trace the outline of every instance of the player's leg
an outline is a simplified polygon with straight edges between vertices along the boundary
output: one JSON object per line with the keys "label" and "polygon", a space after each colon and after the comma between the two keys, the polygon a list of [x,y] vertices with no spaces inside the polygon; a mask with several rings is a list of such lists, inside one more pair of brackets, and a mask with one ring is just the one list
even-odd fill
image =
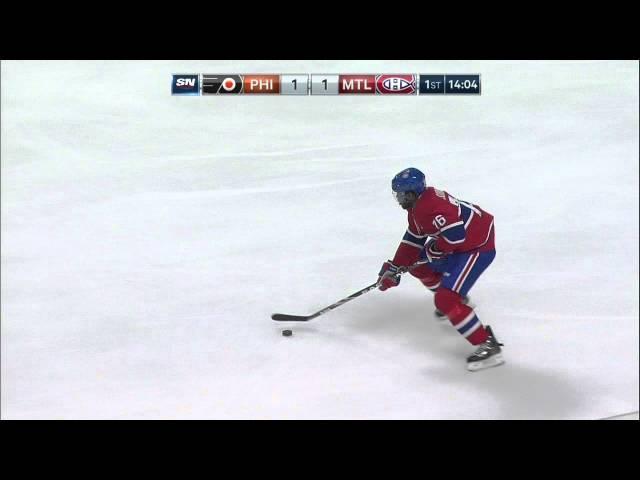
{"label": "player's leg", "polygon": [[409,273],[420,281],[423,285],[434,293],[440,287],[442,274],[441,272],[437,272],[430,268],[425,264],[423,264],[412,270]]}
{"label": "player's leg", "polygon": [[[444,312],[435,307],[434,314],[438,320],[445,320],[446,316]],[[464,296],[462,300],[464,304],[469,306],[473,309],[475,307],[468,296]]]}
{"label": "player's leg", "polygon": [[469,306],[464,304],[462,296],[448,288],[441,286],[435,294],[434,299],[436,307],[446,315],[450,322],[457,331],[473,345],[478,345],[487,340],[487,334],[474,309]]}
{"label": "player's leg", "polygon": [[[435,293],[441,284],[442,273],[433,270],[426,265],[422,265],[409,272],[410,274],[417,278],[425,287],[435,294]],[[446,319],[445,314],[436,308],[434,312],[435,316],[439,319]],[[468,300],[466,297],[465,302]]]}
{"label": "player's leg", "polygon": [[467,254],[468,258],[462,258],[456,267],[456,274],[450,275],[451,280],[448,284],[452,285],[452,290],[465,297],[481,275],[488,268],[495,258],[496,254],[495,250],[483,252],[478,252],[471,255]]}
{"label": "player's leg", "polygon": [[473,345],[478,347],[475,353],[467,359],[469,370],[476,370],[503,363],[500,346],[489,328],[485,328],[476,314],[474,309],[464,303],[465,296],[480,276],[492,262],[495,257],[495,251],[457,254],[452,255],[448,263],[448,269],[443,275],[440,286],[434,297],[436,308],[443,312],[457,331]]}
{"label": "player's leg", "polygon": [[[436,265],[422,265],[409,272],[415,277],[419,279],[424,286],[433,292],[434,294],[440,286],[442,281],[443,273],[447,271],[450,262],[452,259],[454,264],[463,263],[459,260],[456,260],[455,255],[453,255],[454,258],[450,258]],[[434,313],[437,318],[442,319],[446,319],[446,314],[436,307]],[[464,295],[463,302],[469,306],[470,302],[468,297]],[[449,275],[448,271],[445,275]]]}

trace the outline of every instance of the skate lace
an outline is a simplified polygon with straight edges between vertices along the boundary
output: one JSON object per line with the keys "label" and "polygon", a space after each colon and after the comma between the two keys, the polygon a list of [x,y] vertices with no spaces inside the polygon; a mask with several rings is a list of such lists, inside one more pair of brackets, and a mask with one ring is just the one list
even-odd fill
{"label": "skate lace", "polygon": [[489,337],[486,341],[479,345],[479,346],[475,353],[478,355],[482,354],[486,352],[490,352],[494,350],[496,348],[494,347],[499,347],[503,346],[503,344],[496,341],[493,337]]}
{"label": "skate lace", "polygon": [[488,341],[481,344],[480,345],[476,351],[476,355],[482,354],[486,352],[490,352],[492,350],[492,346],[490,341]]}

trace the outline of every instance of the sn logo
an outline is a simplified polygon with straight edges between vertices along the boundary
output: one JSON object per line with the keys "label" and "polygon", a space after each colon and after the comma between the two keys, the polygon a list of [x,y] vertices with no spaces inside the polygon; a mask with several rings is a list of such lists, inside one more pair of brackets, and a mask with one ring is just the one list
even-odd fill
{"label": "sn logo", "polygon": [[171,91],[172,95],[199,95],[199,76],[195,74],[189,74],[184,73],[180,74],[172,74],[172,82]]}
{"label": "sn logo", "polygon": [[186,78],[181,78],[176,80],[176,86],[181,87],[195,87],[195,82],[197,81],[193,78],[189,78],[185,79]]}

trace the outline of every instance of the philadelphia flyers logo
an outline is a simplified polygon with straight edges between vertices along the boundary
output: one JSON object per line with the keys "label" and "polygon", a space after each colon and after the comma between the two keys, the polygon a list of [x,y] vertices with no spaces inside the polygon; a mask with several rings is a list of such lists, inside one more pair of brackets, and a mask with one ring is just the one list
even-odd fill
{"label": "philadelphia flyers logo", "polygon": [[222,83],[222,88],[227,92],[231,92],[235,89],[236,85],[236,81],[231,77],[224,79]]}
{"label": "philadelphia flyers logo", "polygon": [[203,74],[202,87],[202,91],[203,95],[216,94],[240,94],[243,90],[243,78],[241,75],[233,74],[225,75]]}

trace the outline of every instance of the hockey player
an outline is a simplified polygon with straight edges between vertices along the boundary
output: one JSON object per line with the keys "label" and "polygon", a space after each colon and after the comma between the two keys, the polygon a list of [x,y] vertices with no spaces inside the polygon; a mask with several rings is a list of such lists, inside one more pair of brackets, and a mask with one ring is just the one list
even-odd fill
{"label": "hockey player", "polygon": [[467,368],[472,372],[504,363],[500,344],[494,336],[490,326],[483,326],[472,307],[467,304],[467,294],[479,277],[495,258],[494,217],[476,205],[459,200],[448,193],[432,187],[427,187],[425,175],[417,168],[407,168],[392,179],[392,191],[399,205],[408,212],[408,228],[392,260],[386,261],[379,273],[379,289],[384,291],[400,284],[399,267],[407,267],[421,259],[429,262],[408,271],[433,293],[436,309],[444,314],[456,330],[472,344],[477,347],[474,353],[467,358]]}

